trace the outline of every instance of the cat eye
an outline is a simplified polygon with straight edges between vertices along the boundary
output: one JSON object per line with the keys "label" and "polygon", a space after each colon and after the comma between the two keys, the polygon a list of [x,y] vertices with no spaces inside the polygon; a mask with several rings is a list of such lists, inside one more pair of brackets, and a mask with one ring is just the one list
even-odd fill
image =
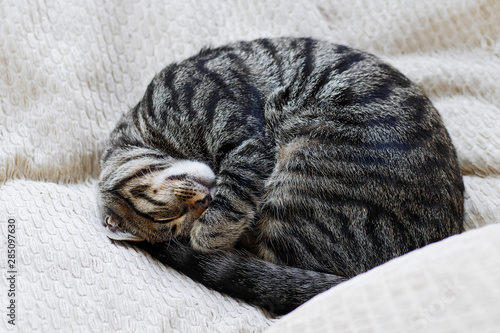
{"label": "cat eye", "polygon": [[155,219],[154,222],[159,223],[170,223],[179,218],[180,216],[179,217],[164,219]]}
{"label": "cat eye", "polygon": [[188,208],[184,207],[180,214],[178,216],[170,218],[160,219],[155,219],[154,221],[157,223],[170,223],[180,218],[186,214],[188,210],[186,209]]}

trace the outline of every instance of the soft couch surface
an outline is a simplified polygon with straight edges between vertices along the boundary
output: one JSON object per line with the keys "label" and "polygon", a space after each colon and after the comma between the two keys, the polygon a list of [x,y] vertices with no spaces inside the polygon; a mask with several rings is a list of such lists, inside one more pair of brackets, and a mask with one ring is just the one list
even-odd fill
{"label": "soft couch surface", "polygon": [[[0,331],[15,330],[21,332],[263,332],[313,332],[330,329],[339,332],[496,332],[500,326],[500,264],[500,229],[494,224],[500,221],[500,0],[337,0],[201,1],[179,0],[80,1],[0,0],[0,188],[1,304]],[[282,319],[270,317],[266,312],[210,290],[158,262],[132,246],[110,241],[104,234],[97,215],[95,193],[100,151],[120,115],[138,102],[155,73],[168,64],[194,54],[207,45],[218,46],[231,41],[280,36],[308,36],[354,46],[376,54],[390,62],[422,87],[440,112],[456,146],[464,176],[466,191],[466,229],[478,228],[399,258],[324,293]],[[16,225],[15,297],[8,297],[11,268],[7,259],[9,225]],[[15,299],[15,326],[8,324],[8,304]]]}

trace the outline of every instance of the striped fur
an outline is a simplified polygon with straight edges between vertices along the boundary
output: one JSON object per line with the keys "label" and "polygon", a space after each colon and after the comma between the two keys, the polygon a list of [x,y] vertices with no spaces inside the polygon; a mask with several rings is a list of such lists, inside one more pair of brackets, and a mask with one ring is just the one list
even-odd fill
{"label": "striped fur", "polygon": [[[102,156],[99,197],[103,216],[109,230],[131,235],[131,240],[147,240],[140,245],[159,259],[209,286],[279,313],[287,312],[319,292],[398,256],[461,231],[463,216],[463,185],[455,151],[438,113],[417,86],[397,71],[372,55],[344,46],[308,39],[280,38],[237,43],[214,49],[207,49],[180,63],[170,65],[155,76],[140,103],[123,117],[112,134],[108,145]],[[232,250],[236,247],[253,252],[255,256]]]}

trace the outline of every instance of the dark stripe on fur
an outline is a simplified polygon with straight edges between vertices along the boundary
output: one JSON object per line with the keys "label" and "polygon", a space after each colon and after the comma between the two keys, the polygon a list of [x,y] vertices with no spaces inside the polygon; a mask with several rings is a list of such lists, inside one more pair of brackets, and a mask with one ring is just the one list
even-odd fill
{"label": "dark stripe on fur", "polygon": [[129,181],[135,178],[142,177],[146,176],[149,173],[154,169],[155,171],[159,171],[169,168],[163,164],[155,164],[148,167],[149,168],[144,168],[137,171],[135,174],[128,177],[123,178],[120,182],[116,183],[110,190],[112,192],[117,191],[124,187]]}
{"label": "dark stripe on fur", "polygon": [[337,73],[337,74],[341,74],[348,70],[353,66],[358,63],[363,61],[366,58],[363,54],[358,52],[352,51],[352,52],[347,54],[340,59],[334,66],[334,68]]}
{"label": "dark stripe on fur", "polygon": [[137,210],[133,203],[131,202],[129,198],[127,198],[122,195],[118,193],[113,193],[128,205],[127,206],[134,211],[134,213],[146,219],[153,221],[155,221],[155,219],[153,217],[146,213]]}
{"label": "dark stripe on fur", "polygon": [[167,205],[169,203],[165,202],[162,202],[154,199],[150,197],[146,194],[143,192],[146,191],[149,187],[149,185],[139,185],[130,190],[131,195],[132,195],[137,198],[141,198],[146,200],[150,203],[159,207],[163,207]]}

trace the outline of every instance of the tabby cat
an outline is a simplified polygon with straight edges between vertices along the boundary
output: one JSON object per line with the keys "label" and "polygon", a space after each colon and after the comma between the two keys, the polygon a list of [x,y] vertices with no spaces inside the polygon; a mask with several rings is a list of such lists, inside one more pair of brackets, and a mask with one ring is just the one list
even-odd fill
{"label": "tabby cat", "polygon": [[417,86],[396,70],[370,54],[347,47],[311,39],[280,38],[240,42],[217,48],[204,49],[198,55],[167,67],[154,77],[141,101],[119,121],[102,155],[99,185],[99,201],[108,236],[112,239],[138,241],[138,245],[163,262],[212,288],[281,314],[288,312],[320,292],[398,256],[461,231],[463,220],[463,185],[455,151],[438,113]]}

